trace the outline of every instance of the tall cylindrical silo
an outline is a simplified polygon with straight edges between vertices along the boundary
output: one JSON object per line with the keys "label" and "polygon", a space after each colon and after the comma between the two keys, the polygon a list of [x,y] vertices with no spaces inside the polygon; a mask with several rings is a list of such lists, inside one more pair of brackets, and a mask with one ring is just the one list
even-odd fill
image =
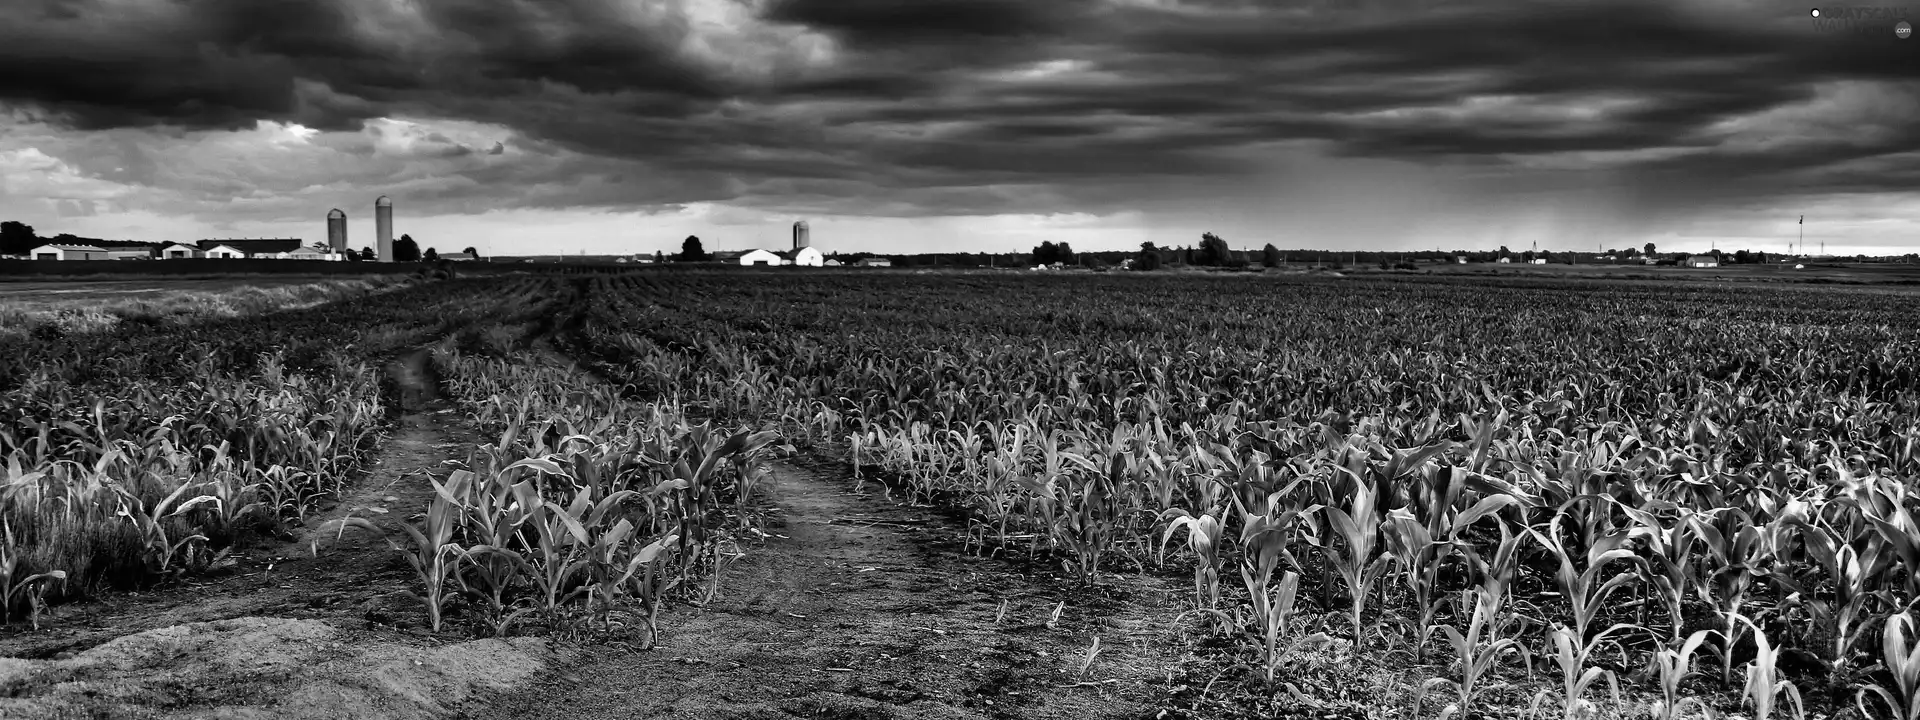
{"label": "tall cylindrical silo", "polygon": [[334,253],[343,253],[348,251],[347,215],[339,209],[332,209],[327,216],[327,228],[328,246]]}
{"label": "tall cylindrical silo", "polygon": [[806,221],[802,220],[793,224],[793,250],[798,250],[810,246],[810,234],[808,225]]}
{"label": "tall cylindrical silo", "polygon": [[378,258],[380,262],[395,262],[392,229],[392,201],[387,196],[381,196],[376,201],[375,206],[376,237]]}

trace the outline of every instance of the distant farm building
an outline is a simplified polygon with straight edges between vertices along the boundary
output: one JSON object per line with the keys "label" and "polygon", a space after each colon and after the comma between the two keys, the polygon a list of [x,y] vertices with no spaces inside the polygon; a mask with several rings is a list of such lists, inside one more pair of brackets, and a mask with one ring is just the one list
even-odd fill
{"label": "distant farm building", "polygon": [[859,266],[866,267],[891,267],[892,264],[889,258],[866,258],[855,263]]}
{"label": "distant farm building", "polygon": [[107,254],[109,259],[118,260],[147,260],[152,259],[154,255],[151,249],[108,249]]}
{"label": "distant farm building", "polygon": [[823,267],[838,267],[842,266],[842,263],[836,259],[828,259],[823,262]]}
{"label": "distant farm building", "polygon": [[344,259],[343,253],[335,253],[308,246],[304,246],[292,250],[273,254],[271,257],[278,259],[309,260],[336,261]]}
{"label": "distant farm building", "polygon": [[1711,268],[1720,266],[1719,259],[1711,255],[1694,255],[1689,257],[1686,263],[1688,267],[1699,268]]}
{"label": "distant farm building", "polygon": [[29,256],[35,260],[51,260],[64,261],[87,260],[105,260],[110,259],[109,251],[97,247],[82,245],[50,244],[33,249]]}
{"label": "distant farm building", "polygon": [[1540,265],[1548,264],[1548,260],[1545,258],[1536,258],[1532,260],[1531,259],[1530,263]]}
{"label": "distant farm building", "polygon": [[808,267],[824,267],[824,255],[816,248],[804,246],[787,252],[779,253],[783,265],[788,265]]}
{"label": "distant farm building", "polygon": [[1507,257],[1501,257],[1495,262],[1504,264],[1512,262],[1511,258]]}
{"label": "distant farm building", "polygon": [[159,255],[162,259],[187,259],[204,257],[204,250],[194,245],[176,242],[170,242],[160,248]]}
{"label": "distant farm building", "polygon": [[302,242],[296,238],[282,239],[221,239],[201,240],[197,244],[207,258],[275,258],[302,249]]}
{"label": "distant farm building", "polygon": [[1468,256],[1464,255],[1460,255],[1455,257],[1456,264],[1467,264],[1469,260]]}
{"label": "distant farm building", "polygon": [[774,252],[762,249],[757,249],[741,254],[738,259],[739,264],[743,266],[778,266],[782,264],[782,259],[780,255]]}

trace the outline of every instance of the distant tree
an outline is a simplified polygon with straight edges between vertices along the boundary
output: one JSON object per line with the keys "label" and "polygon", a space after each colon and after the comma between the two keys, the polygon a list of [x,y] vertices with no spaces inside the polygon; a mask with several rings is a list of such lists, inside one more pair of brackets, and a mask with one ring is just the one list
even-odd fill
{"label": "distant tree", "polygon": [[676,260],[682,262],[696,262],[710,259],[709,254],[705,251],[699,238],[690,235],[683,242],[681,252],[676,256]]}
{"label": "distant tree", "polygon": [[1161,258],[1160,249],[1150,242],[1143,242],[1136,260],[1135,267],[1140,270],[1157,270],[1161,264]]}
{"label": "distant tree", "polygon": [[378,260],[377,254],[373,248],[369,247],[364,247],[359,251],[359,256],[362,261],[374,261]]}
{"label": "distant tree", "polygon": [[1656,255],[1657,248],[1655,243],[1649,242],[1643,246],[1643,254],[1650,257]]}
{"label": "distant tree", "polygon": [[429,247],[423,252],[421,259],[430,262],[437,261],[439,257],[436,249]]}
{"label": "distant tree", "polygon": [[1080,261],[1077,255],[1067,242],[1061,242],[1056,247],[1055,261],[1061,263],[1071,265],[1076,264]]}
{"label": "distant tree", "polygon": [[25,255],[41,243],[32,227],[23,223],[15,221],[0,222],[0,254],[15,255]]}
{"label": "distant tree", "polygon": [[475,259],[479,259],[480,255],[476,248],[469,246],[462,251],[468,256]]}
{"label": "distant tree", "polygon": [[1637,257],[1641,254],[1639,250],[1631,247],[1624,250],[1624,257],[1631,259]]}
{"label": "distant tree", "polygon": [[1268,243],[1262,248],[1262,266],[1270,268],[1275,268],[1280,266],[1282,262],[1282,255],[1280,250],[1272,244]]}
{"label": "distant tree", "polygon": [[664,262],[664,253],[660,251],[656,251],[654,260],[655,259],[656,263]]}
{"label": "distant tree", "polygon": [[420,248],[416,241],[404,233],[399,239],[393,242],[393,254],[395,262],[414,262],[420,260]]}
{"label": "distant tree", "polygon": [[1510,257],[1512,253],[1507,246],[1501,245],[1498,251],[1498,257]]}
{"label": "distant tree", "polygon": [[1745,249],[1741,249],[1734,253],[1734,263],[1747,264],[1753,262],[1752,253]]}
{"label": "distant tree", "polygon": [[363,258],[360,252],[348,249],[343,253],[345,261],[354,262],[362,262]]}
{"label": "distant tree", "polygon": [[1056,244],[1050,241],[1044,241],[1032,250],[1032,260],[1035,265],[1049,265],[1055,262],[1059,261],[1060,249]]}
{"label": "distant tree", "polygon": [[1232,252],[1225,240],[1212,233],[1203,233],[1201,244],[1197,252],[1193,253],[1193,258],[1190,262],[1194,264],[1209,266],[1227,265],[1232,259]]}

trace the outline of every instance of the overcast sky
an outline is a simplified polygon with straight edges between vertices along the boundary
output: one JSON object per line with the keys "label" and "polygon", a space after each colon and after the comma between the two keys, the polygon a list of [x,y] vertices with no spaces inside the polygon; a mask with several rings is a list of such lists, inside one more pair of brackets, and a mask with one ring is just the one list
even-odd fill
{"label": "overcast sky", "polygon": [[1920,251],[1920,38],[1896,39],[1891,18],[1857,21],[1858,28],[1817,28],[1807,5],[1763,0],[745,0],[5,0],[0,3],[0,218],[26,221],[42,233],[147,240],[277,236],[323,241],[328,209],[348,212],[353,246],[372,245],[374,198],[394,198],[397,230],[444,251],[474,246],[495,254],[674,250],[691,233],[716,250],[782,245],[792,221],[806,218],[823,250],[898,252],[1024,250],[1047,238],[1084,250],[1191,244],[1211,230],[1238,247],[1397,249],[1627,247],[1785,249],[1805,214],[1807,241],[1850,252]]}

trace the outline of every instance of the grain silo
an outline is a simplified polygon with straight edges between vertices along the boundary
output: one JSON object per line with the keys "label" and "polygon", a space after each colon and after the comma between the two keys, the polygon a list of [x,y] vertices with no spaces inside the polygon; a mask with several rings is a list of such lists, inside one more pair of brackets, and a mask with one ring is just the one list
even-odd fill
{"label": "grain silo", "polygon": [[348,252],[348,242],[347,215],[340,209],[332,209],[327,216],[327,231],[328,245],[331,251],[337,253],[343,253]]}
{"label": "grain silo", "polygon": [[393,242],[392,209],[392,201],[387,196],[381,196],[376,200],[375,207],[376,234],[378,258],[379,262],[395,262]]}
{"label": "grain silo", "polygon": [[810,246],[809,228],[807,222],[803,220],[794,223],[792,230],[792,250],[798,250]]}

